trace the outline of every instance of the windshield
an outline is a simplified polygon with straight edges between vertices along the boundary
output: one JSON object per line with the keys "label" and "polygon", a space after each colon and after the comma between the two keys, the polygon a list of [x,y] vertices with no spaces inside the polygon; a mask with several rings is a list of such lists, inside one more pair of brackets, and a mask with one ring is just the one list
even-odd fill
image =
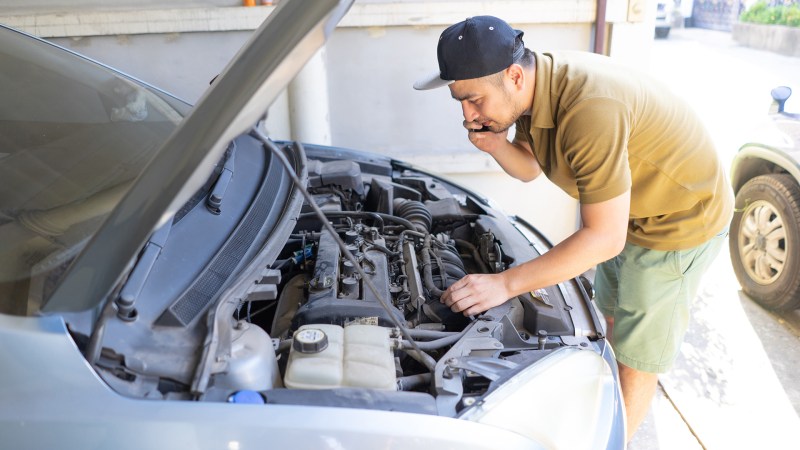
{"label": "windshield", "polygon": [[34,313],[47,291],[54,287],[67,264],[83,247],[188,111],[188,105],[157,91],[151,90],[125,76],[59,48],[17,32],[0,27],[0,313],[28,315]]}

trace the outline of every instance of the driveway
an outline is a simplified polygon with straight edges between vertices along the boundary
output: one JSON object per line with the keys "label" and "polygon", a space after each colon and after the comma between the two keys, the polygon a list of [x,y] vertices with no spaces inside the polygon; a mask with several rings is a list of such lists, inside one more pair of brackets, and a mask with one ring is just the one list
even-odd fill
{"label": "driveway", "polygon": [[[730,264],[728,252],[725,247],[706,277],[693,307],[691,324],[679,358],[671,372],[660,377],[660,392],[645,423],[629,447],[633,449],[668,449],[797,448],[797,431],[800,427],[800,384],[796,376],[800,369],[800,312],[778,315],[765,311],[742,294]],[[800,111],[800,59],[742,47],[732,40],[729,33],[691,28],[671,30],[670,38],[654,42],[650,70],[689,101],[705,120],[715,140],[723,160],[728,167],[737,150],[755,124],[762,120],[771,102],[769,90],[782,83],[795,88],[797,98],[787,104],[787,111]]]}

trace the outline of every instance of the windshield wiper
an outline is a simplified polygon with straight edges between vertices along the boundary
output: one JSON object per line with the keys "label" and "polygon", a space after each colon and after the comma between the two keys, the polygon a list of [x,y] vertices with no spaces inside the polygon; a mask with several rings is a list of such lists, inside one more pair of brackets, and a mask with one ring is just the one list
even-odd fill
{"label": "windshield wiper", "polygon": [[115,301],[107,303],[93,327],[85,352],[86,359],[92,364],[96,362],[100,355],[102,341],[106,322],[113,316],[114,310],[112,305],[116,305],[116,314],[121,320],[131,322],[137,319],[138,313],[135,307],[135,303],[141,292],[169,236],[173,221],[170,220],[153,233],[145,245],[140,257],[133,268],[128,278]]}
{"label": "windshield wiper", "polygon": [[148,241],[145,245],[142,254],[121,291],[119,296],[116,301],[118,309],[118,316],[123,320],[130,321],[135,320],[137,315],[134,306],[136,300],[140,294],[148,277],[166,242],[171,230],[172,221],[170,220],[153,233]]}
{"label": "windshield wiper", "polygon": [[221,214],[221,206],[224,196],[233,176],[236,147],[235,141],[232,141],[229,146],[229,150],[224,163],[223,168],[207,199],[206,204],[209,211],[216,215]]}

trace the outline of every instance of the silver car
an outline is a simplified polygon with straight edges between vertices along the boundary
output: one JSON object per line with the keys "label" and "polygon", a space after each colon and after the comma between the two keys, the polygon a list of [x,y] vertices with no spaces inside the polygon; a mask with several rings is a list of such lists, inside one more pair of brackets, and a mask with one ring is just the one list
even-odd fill
{"label": "silver car", "polygon": [[311,449],[409,449],[624,448],[625,423],[614,357],[591,299],[591,285],[583,277],[526,294],[473,318],[453,313],[438,301],[442,291],[465,274],[499,272],[545,253],[551,245],[525,221],[502,215],[480,196],[429,173],[384,156],[269,139],[262,120],[270,104],[332,32],[351,1],[320,0],[314,2],[282,1],[195,106],[90,60],[17,31],[0,26],[0,368],[0,435],[5,449],[272,448]]}

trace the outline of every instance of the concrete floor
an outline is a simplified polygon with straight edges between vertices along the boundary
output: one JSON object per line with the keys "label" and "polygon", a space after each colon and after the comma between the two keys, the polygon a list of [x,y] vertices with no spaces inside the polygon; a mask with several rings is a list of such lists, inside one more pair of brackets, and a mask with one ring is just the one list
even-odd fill
{"label": "concrete floor", "polygon": [[[800,386],[796,374],[800,368],[800,311],[780,315],[768,312],[743,295],[731,269],[727,247],[719,256],[706,278],[693,307],[691,324],[678,361],[670,372],[660,377],[659,393],[645,422],[629,445],[629,449],[679,449],[798,448],[796,433],[800,424]],[[689,100],[706,120],[724,161],[729,162],[754,125],[762,119],[770,104],[769,89],[782,83],[800,89],[800,58],[792,58],[737,46],[728,33],[696,29],[673,29],[669,39],[656,41],[653,49],[652,72]],[[796,111],[800,109],[787,104],[787,110]]]}
{"label": "concrete floor", "polygon": [[691,323],[679,358],[671,371],[661,376],[659,393],[644,424],[629,445],[629,449],[666,449],[797,448],[795,432],[800,424],[797,413],[800,408],[796,372],[800,364],[800,340],[796,332],[780,323],[782,319],[765,311],[742,294],[729,263],[729,256],[725,248],[710,271],[693,306]]}

